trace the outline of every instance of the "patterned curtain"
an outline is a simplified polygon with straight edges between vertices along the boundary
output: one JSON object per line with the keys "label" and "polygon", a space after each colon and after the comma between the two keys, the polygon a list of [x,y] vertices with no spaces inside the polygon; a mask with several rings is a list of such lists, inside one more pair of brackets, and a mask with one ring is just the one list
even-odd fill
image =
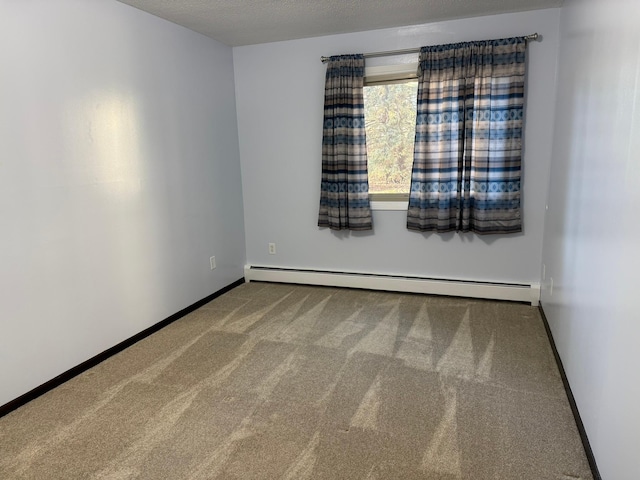
{"label": "patterned curtain", "polygon": [[373,227],[368,192],[368,181],[363,92],[364,76],[364,56],[359,54],[355,55],[332,56],[329,61],[326,74],[322,157],[322,180],[318,226],[339,230],[369,230]]}
{"label": "patterned curtain", "polygon": [[522,226],[520,208],[522,131],[523,117],[526,39],[515,38],[423,47],[420,52],[417,120],[407,229],[423,231],[471,231],[481,234],[521,232]]}

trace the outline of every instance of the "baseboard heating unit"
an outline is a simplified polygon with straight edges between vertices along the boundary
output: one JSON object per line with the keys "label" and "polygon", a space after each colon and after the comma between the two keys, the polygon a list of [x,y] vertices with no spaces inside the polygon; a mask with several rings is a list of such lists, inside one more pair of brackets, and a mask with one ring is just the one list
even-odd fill
{"label": "baseboard heating unit", "polygon": [[355,288],[364,289],[465,297],[526,302],[534,306],[538,305],[540,297],[540,284],[519,284],[428,278],[423,277],[379,274],[300,269],[247,265],[244,272],[246,282],[255,281]]}

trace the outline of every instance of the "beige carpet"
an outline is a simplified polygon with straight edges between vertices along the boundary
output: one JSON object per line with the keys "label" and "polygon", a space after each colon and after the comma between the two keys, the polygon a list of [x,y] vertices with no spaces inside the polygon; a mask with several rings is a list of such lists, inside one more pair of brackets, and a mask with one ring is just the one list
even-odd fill
{"label": "beige carpet", "polygon": [[521,304],[328,288],[254,283],[241,286],[0,420],[0,479],[421,479],[565,479],[592,479],[538,309]]}

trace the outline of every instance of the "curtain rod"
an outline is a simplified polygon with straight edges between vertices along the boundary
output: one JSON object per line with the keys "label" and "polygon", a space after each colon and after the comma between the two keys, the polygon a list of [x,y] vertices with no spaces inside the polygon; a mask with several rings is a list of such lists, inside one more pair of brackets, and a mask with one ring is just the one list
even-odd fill
{"label": "curtain rod", "polygon": [[[409,49],[397,50],[391,51],[379,52],[365,53],[363,57],[368,58],[387,56],[399,55],[416,53],[420,53],[420,48],[411,48]],[[534,33],[523,37],[527,41],[536,41],[539,37],[539,33]],[[323,63],[327,63],[331,57],[322,56],[320,61]]]}

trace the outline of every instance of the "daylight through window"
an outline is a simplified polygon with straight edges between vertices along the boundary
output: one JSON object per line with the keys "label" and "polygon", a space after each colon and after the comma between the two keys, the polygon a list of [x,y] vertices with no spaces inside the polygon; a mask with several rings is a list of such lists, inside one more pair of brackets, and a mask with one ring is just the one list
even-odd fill
{"label": "daylight through window", "polygon": [[415,133],[416,115],[417,79],[407,79],[405,74],[405,79],[379,79],[369,76],[365,79],[364,96],[365,123],[366,127],[369,191],[372,200],[406,200],[409,195]]}

